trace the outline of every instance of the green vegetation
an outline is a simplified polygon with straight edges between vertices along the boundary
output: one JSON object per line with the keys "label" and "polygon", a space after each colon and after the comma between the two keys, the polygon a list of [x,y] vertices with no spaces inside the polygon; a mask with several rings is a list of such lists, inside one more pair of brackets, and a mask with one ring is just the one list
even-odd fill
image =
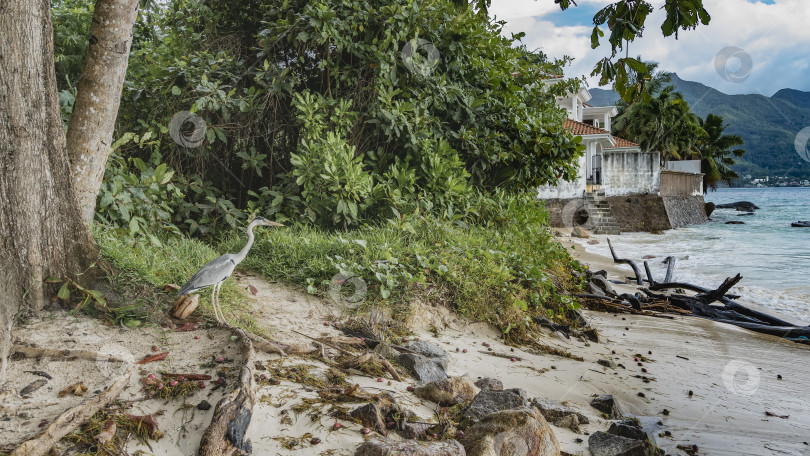
{"label": "green vegetation", "polygon": [[[94,233],[110,265],[112,284],[151,309],[166,311],[175,297],[156,290],[168,283],[182,284],[202,265],[220,254],[240,249],[245,240],[240,228],[258,214],[289,226],[257,233],[257,242],[243,266],[326,297],[335,274],[361,277],[369,287],[359,310],[385,305],[406,319],[411,299],[441,300],[470,318],[495,324],[511,337],[520,337],[534,326],[532,316],[562,317],[575,303],[568,294],[579,286],[570,273],[578,267],[547,231],[547,213],[532,195],[538,185],[573,176],[582,145],[561,126],[566,115],[554,97],[579,85],[576,80],[547,89],[539,80],[561,72],[568,59],[554,61],[519,44],[520,36],[501,37],[503,24],[444,0],[397,2],[389,0],[294,0],[289,2],[172,0],[141,5],[111,155],[98,200]],[[54,17],[69,25],[57,31],[56,48],[63,113],[69,119],[85,31],[92,9],[87,0],[55,0]],[[182,110],[196,114],[205,126],[199,147],[184,147],[169,126],[174,115]],[[226,314],[248,328],[255,324],[246,313],[239,289],[229,280],[222,291]],[[178,134],[187,135],[192,124],[186,123]]]}

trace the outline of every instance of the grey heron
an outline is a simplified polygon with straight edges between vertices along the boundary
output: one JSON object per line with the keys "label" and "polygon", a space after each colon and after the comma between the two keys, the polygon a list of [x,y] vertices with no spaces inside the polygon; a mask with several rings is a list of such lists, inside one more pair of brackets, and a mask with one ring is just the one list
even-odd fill
{"label": "grey heron", "polygon": [[214,287],[212,294],[211,301],[217,322],[222,323],[225,321],[224,316],[219,306],[219,292],[222,284],[232,273],[237,265],[243,261],[248,253],[254,242],[254,235],[253,230],[256,225],[271,226],[285,226],[276,222],[270,221],[261,217],[257,217],[247,226],[248,240],[244,247],[237,254],[225,254],[211,261],[205,265],[196,273],[189,280],[186,284],[182,286],[178,292],[178,296],[184,296],[203,289],[213,285]]}

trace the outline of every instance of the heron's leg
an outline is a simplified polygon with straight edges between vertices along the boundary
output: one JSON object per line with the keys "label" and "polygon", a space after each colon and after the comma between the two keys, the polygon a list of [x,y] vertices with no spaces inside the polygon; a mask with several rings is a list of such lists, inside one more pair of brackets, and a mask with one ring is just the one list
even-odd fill
{"label": "heron's leg", "polygon": [[220,282],[215,285],[214,290],[214,307],[216,318],[219,323],[224,323],[224,317],[222,314],[219,304],[219,299],[220,289],[222,282]]}

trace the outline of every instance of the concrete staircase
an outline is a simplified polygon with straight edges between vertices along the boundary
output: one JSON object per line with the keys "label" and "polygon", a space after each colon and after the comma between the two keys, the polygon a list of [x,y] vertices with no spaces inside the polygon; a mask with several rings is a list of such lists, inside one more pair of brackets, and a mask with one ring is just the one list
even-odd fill
{"label": "concrete staircase", "polygon": [[592,192],[586,192],[584,197],[585,207],[589,217],[587,225],[591,226],[591,230],[594,234],[603,235],[616,235],[620,234],[620,230],[618,222],[612,217],[610,206],[605,195],[604,190],[596,190]]}

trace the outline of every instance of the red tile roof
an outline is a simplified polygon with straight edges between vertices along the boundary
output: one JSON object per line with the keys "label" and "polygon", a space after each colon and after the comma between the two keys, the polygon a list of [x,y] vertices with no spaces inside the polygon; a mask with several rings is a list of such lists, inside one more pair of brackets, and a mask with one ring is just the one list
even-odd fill
{"label": "red tile roof", "polygon": [[631,147],[638,147],[639,145],[635,143],[619,137],[614,136],[614,139],[616,143],[616,148]]}
{"label": "red tile roof", "polygon": [[564,123],[564,127],[570,130],[573,134],[578,136],[587,135],[599,135],[604,134],[608,135],[611,134],[607,131],[582,122],[575,121],[570,119],[565,119]]}
{"label": "red tile roof", "polygon": [[[569,119],[565,119],[564,123],[564,127],[570,130],[573,134],[578,136],[589,135],[595,135],[610,134],[607,130],[601,129],[585,123],[576,121]],[[613,136],[616,144],[613,148],[638,147],[638,144],[619,137]]]}

